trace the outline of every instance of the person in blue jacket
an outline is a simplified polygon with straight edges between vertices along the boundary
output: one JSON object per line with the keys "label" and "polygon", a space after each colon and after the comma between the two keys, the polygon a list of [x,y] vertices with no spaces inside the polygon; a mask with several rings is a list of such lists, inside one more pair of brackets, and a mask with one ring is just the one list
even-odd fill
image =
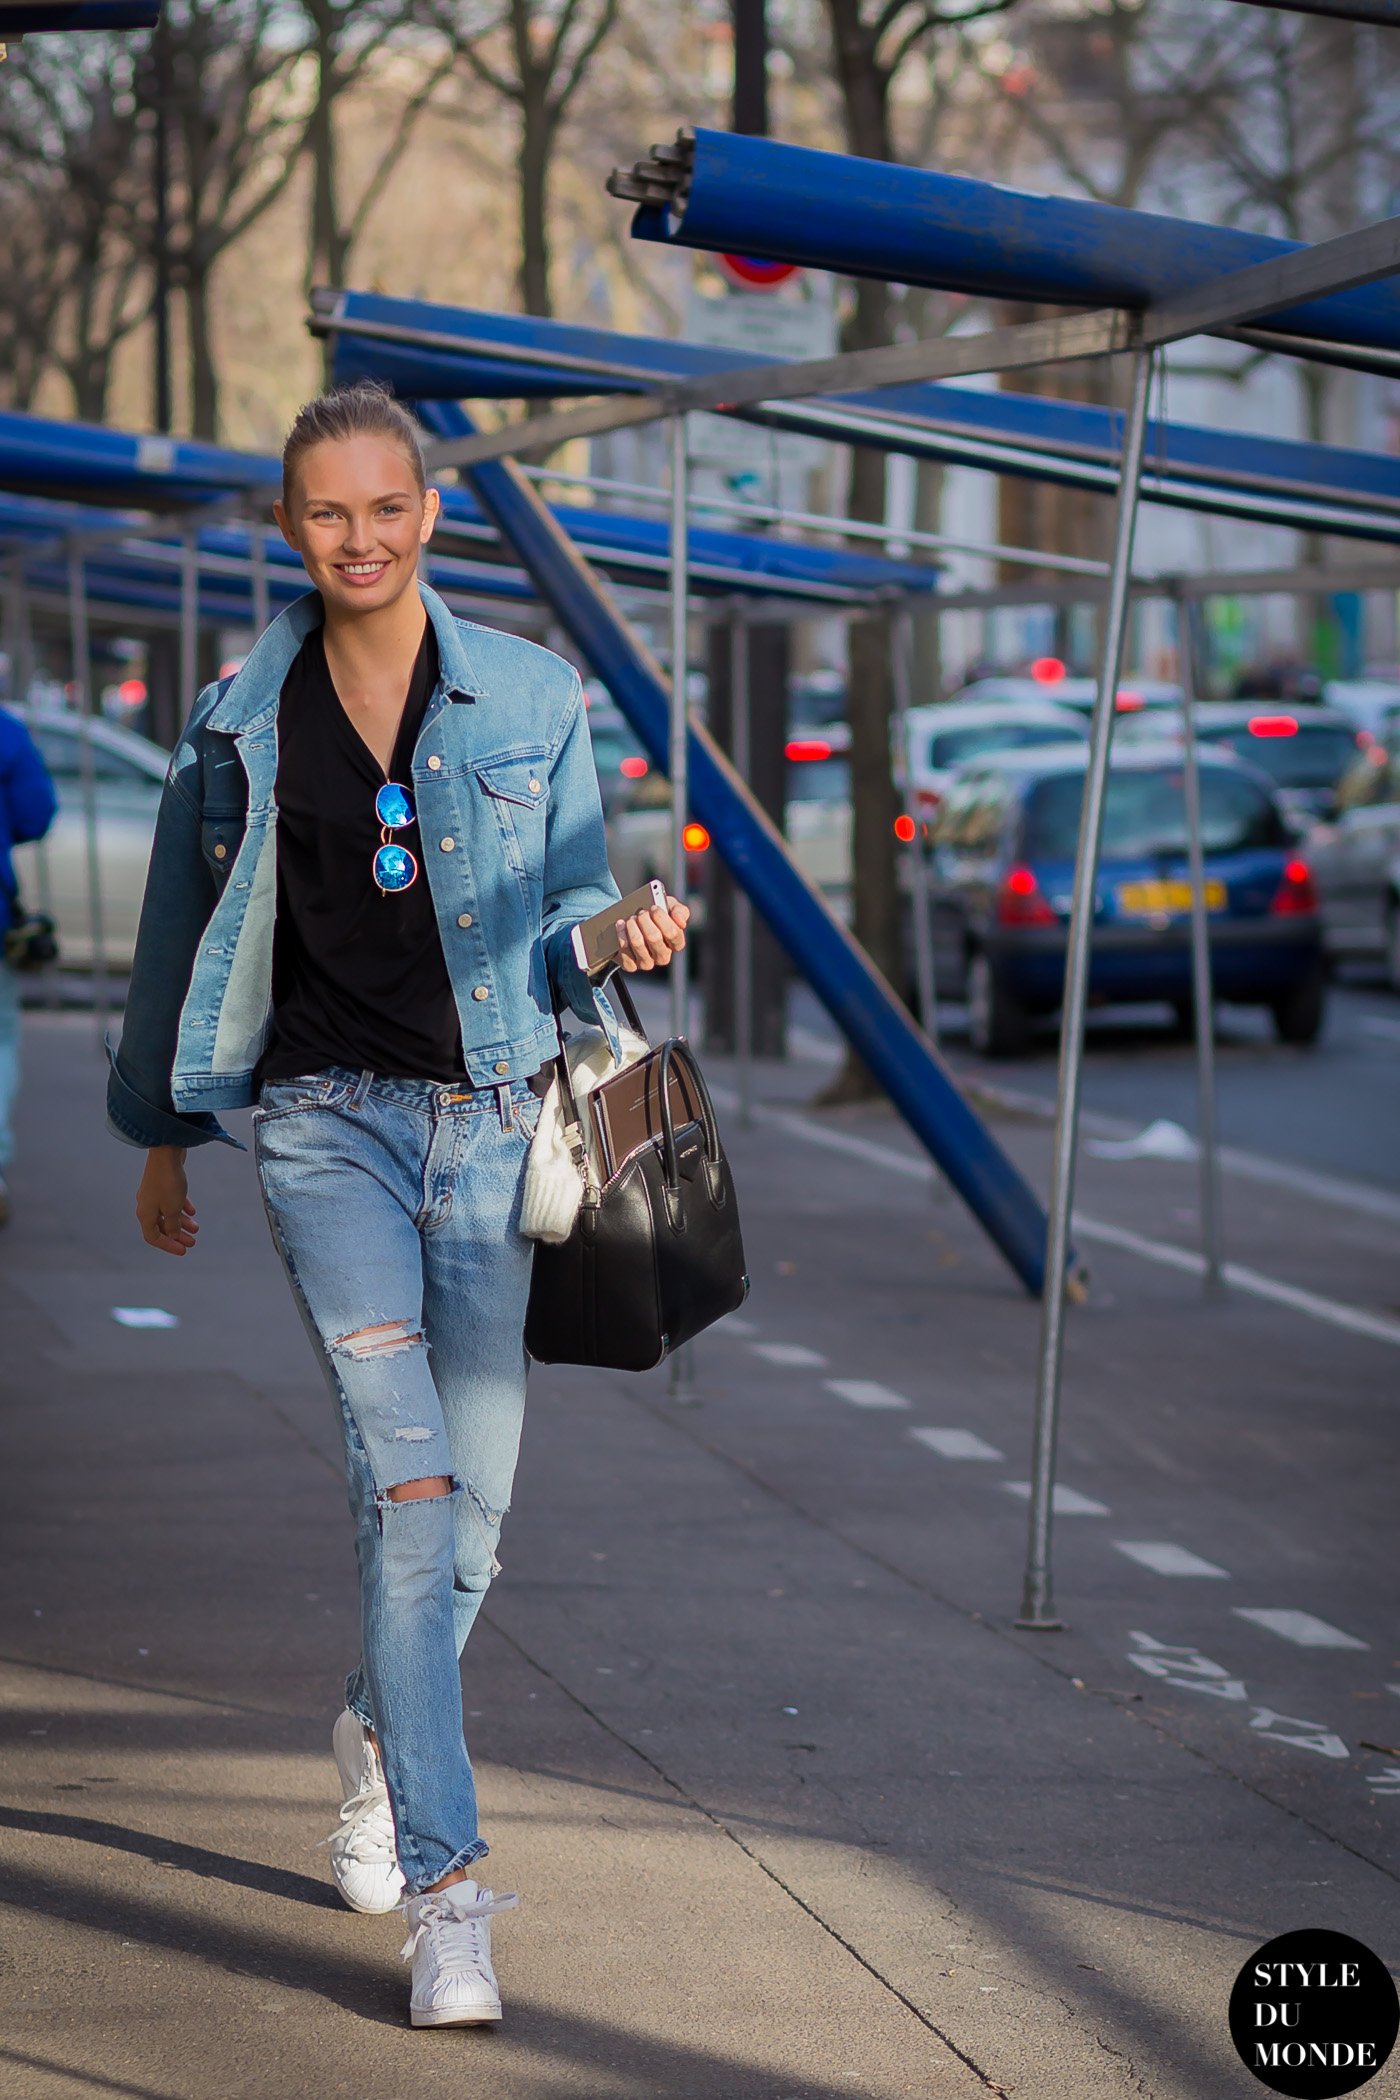
{"label": "person in blue jacket", "polygon": [[[12,847],[41,839],[48,831],[58,807],[54,785],[40,753],[23,722],[9,710],[0,708],[0,935],[9,930],[17,920],[19,905],[18,884],[12,857]],[[9,1222],[10,1206],[7,1179],[13,1151],[13,1114],[20,1076],[20,977],[0,948],[0,1226]]]}
{"label": "person in blue jacket", "polygon": [[[287,440],[278,524],[315,586],[269,626],[234,677],[202,692],[172,758],[158,820],[108,1113],[115,1134],[147,1152],[135,1208],[146,1242],[175,1257],[193,1249],[198,1228],[184,1167],[188,1148],[227,1139],[218,1110],[254,1104],[255,1159],[272,1236],[329,1387],[342,1439],[361,1580],[361,1649],[331,1741],[345,1795],[329,1861],[352,1910],[406,1910],[414,2026],[479,2025],[502,2017],[489,1940],[491,1915],[512,1904],[475,1880],[485,1843],[464,1735],[458,1658],[493,1575],[519,1447],[527,1368],[523,1334],[533,1249],[520,1230],[524,1168],[557,1040],[556,1007],[600,1025],[616,1053],[621,1043],[614,1009],[573,958],[574,925],[616,905],[581,681],[572,666],[522,638],[456,619],[417,573],[438,512],[412,421],[386,391],[362,384],[325,395],[302,409]],[[687,908],[673,900],[616,924],[623,968],[656,968],[684,944]]]}

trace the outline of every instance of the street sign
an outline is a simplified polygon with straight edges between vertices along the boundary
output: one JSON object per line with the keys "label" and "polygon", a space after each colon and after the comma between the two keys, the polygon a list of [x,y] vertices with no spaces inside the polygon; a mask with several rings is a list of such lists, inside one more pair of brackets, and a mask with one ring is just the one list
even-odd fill
{"label": "street sign", "polygon": [[[691,285],[685,304],[684,333],[688,341],[734,351],[736,367],[754,356],[772,356],[797,361],[831,354],[836,349],[836,317],[829,298],[779,299],[733,293],[717,296],[704,294]],[[764,432],[722,416],[701,413],[691,416],[691,453],[697,464],[729,472],[753,470],[763,474],[783,465],[802,472],[821,465],[827,450],[824,441],[793,433]]]}

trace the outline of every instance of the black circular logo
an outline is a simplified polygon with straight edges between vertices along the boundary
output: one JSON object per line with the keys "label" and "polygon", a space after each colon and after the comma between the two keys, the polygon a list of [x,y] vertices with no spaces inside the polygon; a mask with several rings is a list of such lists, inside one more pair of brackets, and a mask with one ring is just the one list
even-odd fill
{"label": "black circular logo", "polygon": [[1400,2027],[1400,1997],[1385,1964],[1362,1943],[1342,1933],[1318,1928],[1294,1931],[1269,1941],[1243,1965],[1228,2004],[1230,2032],[1241,2059],[1268,2090],[1297,2100],[1328,2100],[1350,2093],[1374,2077],[1390,2056]]}

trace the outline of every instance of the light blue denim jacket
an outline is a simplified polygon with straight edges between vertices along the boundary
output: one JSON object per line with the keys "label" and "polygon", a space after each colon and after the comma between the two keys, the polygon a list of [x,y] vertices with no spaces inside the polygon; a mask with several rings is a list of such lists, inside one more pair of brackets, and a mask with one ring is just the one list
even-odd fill
{"label": "light blue denim jacket", "polygon": [[[467,1073],[474,1085],[496,1085],[532,1076],[557,1048],[552,999],[602,1026],[617,1054],[617,1017],[572,958],[572,926],[616,901],[579,674],[558,657],[526,640],[455,619],[432,589],[419,586],[439,644],[440,675],[415,746],[412,773],[424,865],[460,1020]],[[142,1147],[229,1141],[212,1111],[250,1105],[271,1022],[275,873],[277,718],[282,685],[306,635],[324,617],[318,593],[297,600],[267,628],[233,680],[203,690],[172,758],[157,823],[120,1046],[111,1056],[107,1119],[115,1136]]]}

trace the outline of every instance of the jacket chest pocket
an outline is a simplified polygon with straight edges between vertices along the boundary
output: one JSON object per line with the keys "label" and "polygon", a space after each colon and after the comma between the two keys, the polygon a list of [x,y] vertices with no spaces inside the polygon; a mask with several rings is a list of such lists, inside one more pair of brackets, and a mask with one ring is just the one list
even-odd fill
{"label": "jacket chest pocket", "polygon": [[244,836],[245,824],[241,814],[206,814],[201,823],[201,852],[217,891],[222,892]]}
{"label": "jacket chest pocket", "polygon": [[477,763],[472,771],[483,802],[491,809],[508,862],[523,879],[542,884],[543,875],[548,788],[544,754],[526,754]]}

